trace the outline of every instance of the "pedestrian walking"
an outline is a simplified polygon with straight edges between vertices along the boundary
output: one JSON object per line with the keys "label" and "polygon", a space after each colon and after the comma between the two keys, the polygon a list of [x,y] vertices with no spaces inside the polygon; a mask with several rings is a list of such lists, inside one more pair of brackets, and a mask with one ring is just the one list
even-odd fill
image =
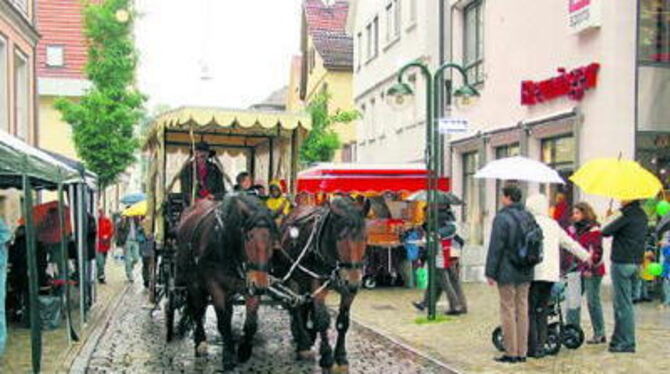
{"label": "pedestrian walking", "polygon": [[485,270],[488,283],[492,286],[497,285],[500,298],[500,311],[504,340],[505,354],[494,361],[504,363],[512,363],[525,362],[528,348],[528,298],[530,283],[533,278],[533,266],[518,266],[512,258],[521,246],[523,233],[522,224],[530,223],[533,218],[525,209],[521,202],[523,194],[518,186],[508,185],[503,188],[501,201],[503,206],[494,219],[490,238]]}
{"label": "pedestrian walking", "polygon": [[[647,216],[641,208],[639,201],[621,201],[620,214],[609,223],[602,228],[603,237],[613,237],[611,257],[611,273],[614,296],[614,316],[615,322],[614,331],[609,344],[609,351],[613,353],[634,353],[636,349],[635,332],[635,319],[632,298],[632,283],[638,275],[638,269],[643,259],[645,239],[647,232]],[[613,215],[608,211],[608,216]]]}
{"label": "pedestrian walking", "polygon": [[[606,336],[600,291],[603,277],[606,273],[603,256],[602,235],[597,218],[592,207],[587,202],[579,202],[573,210],[573,223],[569,230],[570,235],[589,251],[592,262],[579,265],[578,269],[581,275],[581,281],[587,300],[587,304],[593,330],[593,337],[587,340],[587,344],[605,344]],[[572,311],[568,311],[567,322],[581,327],[581,308],[579,307]],[[581,306],[581,296],[578,304]]]}
{"label": "pedestrian walking", "polygon": [[114,226],[111,220],[105,215],[103,210],[99,210],[98,225],[98,239],[96,255],[97,275],[99,283],[104,284],[106,283],[105,272],[106,260],[112,245],[112,238],[114,234]]}
{"label": "pedestrian walking", "polygon": [[[459,268],[457,262],[460,255],[460,249],[464,245],[464,241],[456,232],[455,217],[448,204],[441,204],[438,208],[438,233],[441,245],[441,250],[436,253],[436,280],[435,285],[436,289],[435,296],[437,302],[444,291],[449,304],[449,309],[444,313],[448,315],[458,315],[467,313],[467,305],[464,293],[461,286]],[[427,289],[421,302],[414,302],[413,305],[421,311],[425,309],[429,300],[429,290]],[[426,228],[424,223],[424,232],[427,232]]]}
{"label": "pedestrian walking", "polygon": [[663,267],[663,272],[661,276],[662,288],[662,296],[661,303],[658,308],[662,310],[670,308],[670,214],[668,214],[663,217],[656,230],[656,237],[658,240],[658,244],[660,248],[660,262]]}
{"label": "pedestrian walking", "polygon": [[142,261],[142,272],[143,284],[145,288],[149,288],[150,283],[153,271],[154,261],[155,258],[154,253],[154,241],[152,233],[146,233],[143,225],[140,225],[140,245]]}
{"label": "pedestrian walking", "polygon": [[587,261],[590,257],[588,252],[565,232],[558,222],[549,216],[549,201],[545,195],[539,194],[528,197],[525,208],[531,213],[542,230],[543,236],[543,260],[535,266],[533,273],[533,280],[530,287],[529,296],[529,322],[528,357],[541,358],[545,356],[544,348],[546,343],[548,332],[548,306],[553,285],[560,280],[560,252],[562,247],[567,250],[582,261]]}
{"label": "pedestrian walking", "polygon": [[6,245],[9,241],[11,237],[11,231],[0,216],[0,358],[4,355],[7,337],[7,328],[5,304],[7,285],[6,285],[8,266],[8,253]]}
{"label": "pedestrian walking", "polygon": [[137,219],[134,217],[126,217],[125,219],[127,227],[127,235],[125,241],[124,251],[125,269],[127,278],[129,282],[134,282],[134,278],[133,271],[135,266],[140,259],[139,250],[140,252],[140,234]]}

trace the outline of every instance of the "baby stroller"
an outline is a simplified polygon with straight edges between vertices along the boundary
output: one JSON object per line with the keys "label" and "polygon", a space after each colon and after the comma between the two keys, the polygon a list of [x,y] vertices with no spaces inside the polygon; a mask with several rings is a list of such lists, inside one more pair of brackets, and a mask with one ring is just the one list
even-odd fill
{"label": "baby stroller", "polygon": [[[561,304],[565,299],[565,292],[566,286],[564,282],[557,282],[552,288],[550,301],[548,306],[549,310],[549,319],[547,335],[547,340],[545,346],[545,353],[552,355],[559,354],[562,345],[569,349],[578,349],[583,343],[585,338],[583,330],[578,326],[565,323],[562,311]],[[492,341],[495,347],[501,352],[505,350],[504,347],[502,327],[498,326],[492,333]]]}

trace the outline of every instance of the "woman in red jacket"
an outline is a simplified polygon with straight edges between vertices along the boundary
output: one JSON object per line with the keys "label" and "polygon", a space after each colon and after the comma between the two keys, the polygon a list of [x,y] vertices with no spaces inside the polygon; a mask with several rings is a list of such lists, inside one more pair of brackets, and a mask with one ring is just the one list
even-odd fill
{"label": "woman in red jacket", "polygon": [[114,233],[114,227],[112,221],[103,214],[105,213],[101,210],[99,211],[98,226],[98,238],[96,256],[97,271],[98,275],[98,280],[101,284],[105,284],[105,268],[107,255],[110,249],[111,249],[112,237]]}
{"label": "woman in red jacket", "polygon": [[[606,342],[604,321],[600,293],[601,284],[605,271],[603,260],[602,234],[594,212],[592,208],[588,203],[582,202],[576,204],[573,210],[573,224],[568,230],[569,234],[591,253],[592,257],[592,264],[584,263],[579,265],[582,277],[583,290],[586,292],[587,299],[587,303],[594,333],[593,338],[587,341],[588,344],[602,344]],[[579,311],[577,308],[576,321],[570,321],[571,323],[580,322]]]}

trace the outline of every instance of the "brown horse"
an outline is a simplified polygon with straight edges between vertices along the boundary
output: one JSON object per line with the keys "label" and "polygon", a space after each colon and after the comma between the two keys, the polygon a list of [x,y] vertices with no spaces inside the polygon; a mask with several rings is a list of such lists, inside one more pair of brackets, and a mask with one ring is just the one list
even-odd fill
{"label": "brown horse", "polygon": [[[210,296],[217,315],[217,325],[223,339],[223,370],[231,370],[236,366],[236,361],[245,362],[251,357],[253,337],[257,330],[258,310],[260,302],[260,295],[269,287],[268,266],[273,246],[277,239],[277,229],[270,212],[257,198],[244,195],[229,195],[221,203],[203,201],[185,213],[178,229],[179,252],[177,261],[178,267],[177,276],[182,276],[181,283],[187,286],[187,299],[186,314],[195,324],[194,337],[196,356],[206,355],[206,338],[203,321]],[[244,295],[246,299],[246,317],[243,336],[235,359],[235,345],[232,332],[233,301],[239,295]]]}
{"label": "brown horse", "polygon": [[[365,223],[364,218],[366,214],[355,206],[353,200],[346,198],[336,198],[329,205],[322,207],[303,207],[295,211],[282,225],[281,253],[273,257],[273,273],[288,284],[297,295],[311,295],[309,303],[291,307],[291,328],[299,360],[309,358],[318,333],[320,340],[320,365],[324,372],[330,372],[335,362],[344,371],[348,371],[348,364],[346,348],[346,336],[350,322],[350,309],[362,281],[366,241]],[[334,355],[328,339],[328,332],[330,325],[330,315],[324,302],[330,289],[337,291],[341,296],[336,325],[338,333]]]}

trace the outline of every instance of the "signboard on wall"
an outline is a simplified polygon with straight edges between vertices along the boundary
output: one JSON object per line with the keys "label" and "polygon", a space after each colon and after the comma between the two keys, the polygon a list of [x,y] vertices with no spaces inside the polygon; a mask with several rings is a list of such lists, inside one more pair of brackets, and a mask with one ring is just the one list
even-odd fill
{"label": "signboard on wall", "polygon": [[601,17],[600,0],[568,0],[569,4],[569,28],[574,33],[578,33],[591,28],[600,27],[601,23]]}

